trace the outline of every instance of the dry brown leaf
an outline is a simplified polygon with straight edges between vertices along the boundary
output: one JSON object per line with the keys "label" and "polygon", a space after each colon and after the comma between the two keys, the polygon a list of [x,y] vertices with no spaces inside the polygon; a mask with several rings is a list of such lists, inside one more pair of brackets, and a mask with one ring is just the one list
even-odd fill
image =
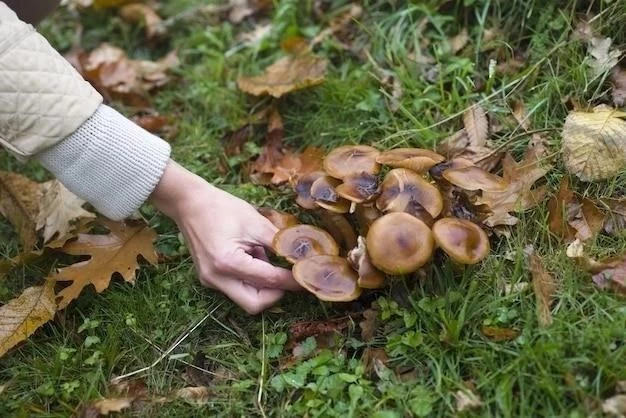
{"label": "dry brown leaf", "polygon": [[600,199],[600,204],[609,212],[605,218],[604,231],[610,234],[616,234],[625,230],[626,230],[626,198],[622,198],[616,199],[612,198],[604,199]]}
{"label": "dry brown leaf", "polygon": [[562,147],[563,159],[569,172],[577,176],[584,181],[594,181],[603,180],[615,175],[626,167],[626,122],[620,118],[626,117],[626,112],[621,112],[604,105],[600,105],[594,108],[592,112],[586,112],[574,111],[569,113],[565,122],[562,133]]}
{"label": "dry brown leaf", "polygon": [[613,103],[617,106],[623,106],[626,102],[626,69],[621,67],[615,67],[612,74],[612,91]]}
{"label": "dry brown leaf", "polygon": [[611,38],[605,38],[591,37],[589,41],[588,52],[592,58],[589,62],[589,64],[596,76],[599,76],[610,70],[617,65],[622,54],[620,50],[616,48],[612,48],[612,42]]}
{"label": "dry brown leaf", "polygon": [[113,412],[120,412],[124,409],[130,408],[134,399],[127,397],[123,397],[119,398],[110,398],[104,399],[94,402],[90,406],[99,414],[104,415],[108,415]]}
{"label": "dry brown leaf", "polygon": [[123,20],[133,23],[142,22],[145,26],[146,35],[148,39],[153,39],[158,37],[164,35],[166,31],[161,18],[157,13],[150,5],[139,3],[133,3],[122,6],[119,10],[119,13]]}
{"label": "dry brown leaf", "polygon": [[365,374],[372,377],[375,376],[375,373],[383,368],[388,366],[390,360],[387,354],[383,348],[366,347],[361,357],[361,361],[363,365]]}
{"label": "dry brown leaf", "polygon": [[230,0],[228,18],[231,22],[236,24],[240,23],[245,19],[267,10],[272,6],[272,0]]}
{"label": "dry brown leaf", "polygon": [[591,200],[573,192],[569,187],[569,180],[565,176],[562,180],[557,194],[548,201],[548,226],[551,232],[568,242],[577,238],[583,241],[591,240],[596,234],[602,230],[605,222],[605,216]]}
{"label": "dry brown leaf", "polygon": [[327,28],[323,30],[311,40],[309,47],[311,49],[328,37],[346,29],[347,26],[362,15],[364,9],[358,4],[352,3],[347,11],[342,13],[331,20]]}
{"label": "dry brown leaf", "polygon": [[326,59],[310,55],[302,55],[291,57],[283,57],[265,69],[262,75],[250,77],[239,77],[237,80],[238,87],[244,92],[257,96],[267,94],[277,98],[293,91],[320,84],[324,80],[327,64],[328,63]]}
{"label": "dry brown leaf", "polygon": [[468,29],[464,27],[458,34],[453,37],[449,39],[450,47],[453,53],[455,54],[462,50],[467,44],[469,40],[469,35],[467,30]]}
{"label": "dry brown leaf", "polygon": [[19,174],[7,172],[0,172],[0,214],[9,220],[19,235],[23,248],[28,250],[34,247],[37,242],[37,226],[38,220],[39,202],[42,196],[40,185]]}
{"label": "dry brown leaf", "polygon": [[49,242],[56,234],[56,239],[64,239],[74,230],[72,222],[79,218],[94,218],[96,215],[82,208],[86,202],[72,193],[57,180],[51,180],[40,185],[42,197],[39,203],[39,207],[36,226],[37,230],[43,229],[43,235],[44,243]]}
{"label": "dry brown leaf", "polygon": [[123,50],[108,43],[104,43],[89,53],[82,51],[77,52],[76,56],[70,56],[66,57],[90,83],[108,99],[118,99],[129,105],[147,107],[149,104],[148,93],[156,88],[164,85],[171,80],[168,71],[178,65],[177,51],[173,51],[157,61],[139,60],[133,60],[128,58]]}
{"label": "dry brown leaf", "polygon": [[512,105],[512,114],[515,119],[519,125],[524,131],[528,131],[530,128],[529,114],[528,116],[524,103],[520,100],[515,100]]}
{"label": "dry brown leaf", "polygon": [[368,309],[363,312],[363,321],[359,322],[359,326],[361,329],[361,337],[364,342],[371,342],[376,335],[376,331],[378,326],[378,318],[379,312],[373,304],[372,307]]}
{"label": "dry brown leaf", "polygon": [[467,390],[459,390],[454,393],[455,401],[455,408],[457,412],[463,412],[467,410],[474,409],[481,407],[483,403],[481,399],[477,394],[470,390],[466,389]]}
{"label": "dry brown leaf", "polygon": [[567,248],[566,252],[567,256],[575,261],[583,269],[591,274],[593,283],[601,289],[610,289],[623,296],[626,296],[626,254],[619,255],[598,261],[586,255],[583,244],[579,239],[575,239]]}
{"label": "dry brown leaf", "polygon": [[536,306],[538,322],[541,327],[548,327],[552,322],[551,308],[557,288],[556,282],[550,273],[546,270],[540,257],[535,254],[531,245],[525,249],[529,270],[532,276],[532,284],[536,299]]}
{"label": "dry brown leaf", "polygon": [[602,411],[606,414],[614,417],[621,418],[626,418],[626,394],[619,394],[605,400],[602,405]]}
{"label": "dry brown leaf", "polygon": [[84,287],[92,283],[97,292],[101,292],[109,286],[111,277],[114,273],[119,273],[126,282],[134,283],[136,270],[140,267],[137,259],[139,255],[152,264],[157,264],[157,256],[152,243],[156,237],[156,233],[145,224],[134,225],[102,219],[101,223],[111,232],[107,234],[78,234],[77,239],[66,243],[60,250],[70,255],[85,256],[91,256],[88,260],[79,262],[60,269],[49,278],[56,281],[72,281],[70,285],[61,290],[57,295],[60,299],[59,304],[59,309],[65,308],[70,302],[78,297]]}
{"label": "dry brown leaf", "polygon": [[485,219],[484,223],[491,227],[499,225],[513,225],[517,223],[518,219],[509,213],[512,212],[529,209],[544,199],[547,189],[543,186],[533,189],[534,183],[545,175],[549,171],[549,166],[544,166],[540,160],[546,152],[542,139],[535,136],[526,152],[524,157],[520,162],[516,162],[510,154],[506,155],[502,162],[503,170],[503,177],[507,184],[506,191],[485,191],[477,200],[476,205],[485,205],[493,213]]}
{"label": "dry brown leaf", "polygon": [[463,117],[464,127],[469,139],[468,146],[481,147],[485,146],[488,132],[488,120],[484,109],[479,104],[475,104],[466,111],[464,112]]}
{"label": "dry brown leaf", "polygon": [[4,355],[7,351],[19,343],[27,339],[34,331],[54,317],[57,308],[55,303],[53,285],[52,281],[41,286],[31,287],[24,290],[22,294],[17,298],[11,300],[0,308],[0,356]]}
{"label": "dry brown leaf", "polygon": [[174,399],[180,399],[185,401],[199,406],[207,404],[212,394],[209,388],[205,386],[200,386],[196,387],[187,387],[177,390],[174,394]]}
{"label": "dry brown leaf", "polygon": [[481,331],[485,336],[494,341],[506,341],[513,340],[519,336],[520,332],[517,330],[509,328],[505,328],[489,326],[483,326]]}

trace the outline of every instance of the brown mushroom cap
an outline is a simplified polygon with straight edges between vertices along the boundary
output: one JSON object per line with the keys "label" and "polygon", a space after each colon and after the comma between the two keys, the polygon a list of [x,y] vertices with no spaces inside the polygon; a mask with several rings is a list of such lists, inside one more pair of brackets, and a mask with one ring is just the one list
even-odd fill
{"label": "brown mushroom cap", "polygon": [[418,174],[408,169],[401,168],[391,170],[386,176],[381,186],[382,193],[376,202],[377,207],[384,212],[405,212],[410,205],[412,201],[416,202],[424,208],[434,219],[438,216],[443,208],[443,200],[441,194],[437,188],[431,184]]}
{"label": "brown mushroom cap", "polygon": [[298,219],[294,215],[281,211],[268,207],[258,207],[257,210],[260,214],[266,218],[275,226],[280,230],[292,226],[299,224]]}
{"label": "brown mushroom cap", "polygon": [[366,238],[367,249],[372,263],[381,270],[390,274],[404,274],[416,271],[431,258],[434,247],[434,239],[431,231],[425,223],[409,214],[401,212],[387,214],[376,220],[370,228]]}
{"label": "brown mushroom cap", "polygon": [[477,166],[468,166],[470,167],[448,169],[443,172],[443,176],[446,180],[454,185],[463,189],[473,191],[480,190],[494,192],[504,191],[508,185],[504,178],[493,174]]}
{"label": "brown mushroom cap", "polygon": [[311,186],[310,193],[311,196],[317,205],[333,212],[338,213],[347,213],[350,207],[350,202],[340,197],[335,188],[340,185],[341,181],[329,176],[322,176],[313,182]]}
{"label": "brown mushroom cap", "polygon": [[273,238],[273,247],[275,252],[293,263],[301,259],[318,255],[339,255],[339,248],[330,234],[320,228],[310,225],[296,225],[279,231]]}
{"label": "brown mushroom cap", "polygon": [[358,245],[349,252],[347,258],[352,267],[358,272],[358,286],[362,288],[373,289],[382,288],[385,283],[385,275],[373,265],[368,254],[365,239],[361,236],[359,236],[357,241]]}
{"label": "brown mushroom cap", "polygon": [[342,197],[352,202],[359,203],[368,202],[376,198],[380,190],[378,180],[378,176],[364,172],[353,174],[348,176],[343,179],[343,183],[338,185],[336,188],[336,192]]}
{"label": "brown mushroom cap", "polygon": [[419,173],[424,172],[428,170],[435,165],[445,160],[443,156],[435,152],[426,149],[416,148],[396,148],[381,153],[376,160],[378,163],[396,168],[404,168],[412,170]]}
{"label": "brown mushroom cap", "polygon": [[373,174],[377,174],[380,169],[380,165],[376,162],[376,158],[381,153],[377,149],[370,146],[362,145],[349,145],[339,147],[331,151],[325,158],[323,164],[324,169],[328,175],[340,179],[344,178],[351,175],[363,172]]}
{"label": "brown mushroom cap", "polygon": [[303,287],[315,295],[320,299],[325,301],[342,302],[355,300],[359,297],[361,290],[357,284],[358,277],[356,272],[351,268],[346,259],[337,256],[327,255],[319,255],[300,260],[292,268],[293,275],[296,281]]}
{"label": "brown mushroom cap", "polygon": [[325,173],[321,171],[316,171],[303,176],[296,180],[295,184],[293,184],[293,188],[297,195],[296,202],[297,204],[306,209],[313,209],[317,208],[315,201],[311,196],[311,187],[314,182],[321,177],[325,176]]}
{"label": "brown mushroom cap", "polygon": [[483,259],[489,254],[490,248],[490,244],[487,234],[476,224],[468,220],[456,218],[441,218],[433,226],[433,235],[438,245],[455,261],[462,264],[473,264],[477,263]]}
{"label": "brown mushroom cap", "polygon": [[450,160],[444,161],[433,166],[429,171],[430,176],[435,180],[440,180],[443,176],[443,172],[449,169],[457,169],[462,168],[469,167],[475,164],[469,160],[461,157],[457,157]]}

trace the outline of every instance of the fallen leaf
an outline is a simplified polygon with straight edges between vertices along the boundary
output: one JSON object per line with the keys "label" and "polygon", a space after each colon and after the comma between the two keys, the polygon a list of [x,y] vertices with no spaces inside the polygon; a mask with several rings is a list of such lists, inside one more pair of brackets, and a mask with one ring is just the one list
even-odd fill
{"label": "fallen leaf", "polygon": [[465,111],[463,115],[464,128],[467,133],[469,140],[468,146],[485,146],[488,132],[488,122],[485,111],[479,104],[475,104]]}
{"label": "fallen leaf", "polygon": [[37,226],[38,220],[39,202],[42,196],[40,185],[19,174],[8,172],[0,172],[0,214],[9,220],[19,235],[23,248],[28,250],[34,247],[37,242]]}
{"label": "fallen leaf", "polygon": [[529,270],[532,276],[532,284],[536,299],[536,307],[538,322],[541,327],[548,327],[552,322],[552,318],[551,309],[557,288],[556,282],[550,273],[546,270],[540,257],[535,254],[531,245],[525,249]]}
{"label": "fallen leaf", "polygon": [[577,176],[584,181],[594,181],[603,180],[615,175],[626,167],[626,122],[620,118],[626,117],[626,112],[621,112],[604,105],[599,105],[590,112],[573,111],[567,116],[562,133],[562,147],[563,159],[569,172]]}
{"label": "fallen leaf", "polygon": [[506,341],[513,340],[519,336],[520,332],[517,330],[509,328],[505,328],[489,326],[485,326],[480,330],[485,336],[492,340],[497,342],[502,341]]}
{"label": "fallen leaf", "polygon": [[389,363],[389,358],[387,354],[383,348],[378,348],[366,347],[361,357],[361,361],[363,365],[365,374],[369,376],[374,376],[378,370],[382,368],[381,366],[387,367]]}
{"label": "fallen leaf", "polygon": [[272,5],[272,0],[230,0],[229,4],[230,10],[227,18],[233,23],[237,24],[242,22],[243,20],[256,14],[268,10]]}
{"label": "fallen leaf", "polygon": [[150,5],[139,3],[132,3],[123,6],[119,9],[119,13],[122,18],[127,21],[133,23],[139,22],[144,24],[147,38],[152,39],[156,38],[165,34],[165,27],[161,18],[157,13]]}
{"label": "fallen leaf", "polygon": [[584,264],[587,266],[587,270],[591,273],[593,282],[601,289],[611,289],[621,295],[626,296],[626,254],[623,255],[609,258],[604,260],[596,261],[592,259],[585,260]]}
{"label": "fallen leaf", "polygon": [[144,223],[137,225],[103,219],[99,222],[111,232],[107,234],[78,234],[77,239],[73,241],[68,241],[60,250],[67,254],[79,256],[90,256],[88,260],[82,261],[60,269],[49,277],[53,281],[71,281],[72,283],[57,294],[59,298],[59,309],[63,309],[73,300],[77,298],[85,286],[92,284],[97,292],[101,292],[109,286],[111,277],[114,273],[119,273],[126,282],[134,283],[136,270],[140,267],[136,258],[141,255],[148,263],[157,264],[157,254],[152,246],[157,234]]}
{"label": "fallen leaf", "polygon": [[577,238],[583,241],[591,240],[596,234],[602,230],[605,222],[605,216],[593,201],[578,194],[569,189],[569,180],[565,176],[562,180],[557,194],[548,201],[548,226],[551,232],[568,242]]}
{"label": "fallen leaf", "polygon": [[363,312],[363,321],[359,322],[359,326],[361,329],[361,337],[364,342],[370,342],[374,339],[378,325],[378,318],[379,312],[372,303],[372,307],[368,309]]}
{"label": "fallen leaf", "polygon": [[90,404],[91,408],[101,415],[108,415],[113,412],[119,412],[132,406],[133,398],[121,397],[123,398],[109,398],[96,401]]}
{"label": "fallen leaf", "polygon": [[37,230],[43,229],[43,235],[44,243],[49,242],[56,234],[56,239],[64,239],[74,230],[73,221],[79,218],[95,218],[96,215],[82,208],[86,202],[72,193],[56,179],[40,184],[42,197],[39,203],[39,207],[36,226]]}
{"label": "fallen leaf", "polygon": [[612,74],[612,91],[613,103],[617,106],[623,106],[626,102],[626,69],[621,67],[615,67]]}
{"label": "fallen leaf", "polygon": [[47,322],[53,319],[57,309],[54,298],[53,282],[48,282],[42,286],[30,287],[25,289],[21,295],[0,307],[0,356],[4,355],[10,349],[19,343],[27,339],[34,331]]}
{"label": "fallen leaf", "polygon": [[78,53],[75,59],[67,57],[84,77],[89,82],[108,99],[118,99],[129,105],[148,107],[148,93],[158,87],[165,85],[171,79],[167,72],[179,64],[176,51],[172,51],[164,57],[156,61],[140,60],[129,59],[123,49],[104,43],[89,53],[83,51]]}
{"label": "fallen leaf", "polygon": [[159,136],[169,141],[173,140],[177,132],[177,128],[174,123],[173,118],[169,116],[161,115],[157,113],[147,113],[149,114],[136,115],[132,117],[132,121],[146,130]]}
{"label": "fallen leaf", "polygon": [[241,42],[245,45],[250,47],[251,46],[257,45],[264,39],[272,33],[273,26],[270,22],[265,24],[255,26],[254,29],[248,32],[243,32],[236,36],[237,41]]}
{"label": "fallen leaf", "polygon": [[479,407],[483,406],[483,402],[477,394],[472,391],[468,390],[459,390],[454,393],[455,401],[455,408],[457,412],[463,412],[467,410],[479,408]]}
{"label": "fallen leaf", "polygon": [[626,418],[626,394],[619,394],[605,400],[602,405],[602,411],[606,414],[619,418]]}
{"label": "fallen leaf", "polygon": [[622,53],[618,48],[611,48],[612,44],[611,38],[605,38],[591,37],[588,46],[588,52],[592,59],[588,62],[596,76],[599,76],[610,70],[617,65]]}
{"label": "fallen leaf", "polygon": [[476,205],[484,205],[492,212],[483,222],[488,226],[492,227],[500,225],[513,225],[517,223],[518,219],[509,213],[528,209],[533,207],[543,200],[548,189],[544,186],[533,189],[534,183],[545,175],[549,171],[549,166],[543,166],[541,159],[546,154],[546,149],[541,138],[534,137],[521,162],[516,162],[510,154],[506,155],[502,161],[503,177],[507,185],[505,191],[484,191],[476,201]]}
{"label": "fallen leaf", "polygon": [[600,199],[599,202],[602,206],[600,206],[608,211],[605,220],[603,228],[609,234],[617,234],[626,230],[626,198],[622,198],[616,199],[614,198]]}
{"label": "fallen leaf", "polygon": [[451,38],[449,40],[450,47],[453,53],[455,54],[462,50],[467,44],[469,40],[469,35],[467,30],[468,29],[464,27],[458,34]]}
{"label": "fallen leaf", "polygon": [[174,393],[174,398],[183,400],[189,403],[199,406],[207,404],[212,394],[209,388],[205,386],[197,386],[195,387],[188,387],[182,388],[178,390]]}
{"label": "fallen leaf", "polygon": [[363,12],[363,7],[353,2],[348,9],[334,18],[330,21],[328,27],[323,30],[311,40],[309,47],[311,49],[328,37],[334,35],[343,30],[355,20],[361,16]]}
{"label": "fallen leaf", "polygon": [[250,77],[239,77],[237,80],[238,87],[245,92],[256,96],[268,94],[276,98],[280,97],[287,93],[319,84],[324,80],[327,64],[328,63],[326,59],[310,55],[301,55],[299,56],[291,56],[282,58],[266,68],[262,75]]}
{"label": "fallen leaf", "polygon": [[520,100],[515,100],[512,105],[512,114],[515,119],[519,125],[524,131],[528,131],[530,128],[530,123],[529,116],[527,113],[524,103]]}
{"label": "fallen leaf", "polygon": [[291,346],[309,337],[327,333],[334,333],[332,332],[340,333],[345,329],[349,327],[352,321],[349,316],[332,319],[316,321],[304,321],[291,324],[289,328],[289,341],[286,346]]}

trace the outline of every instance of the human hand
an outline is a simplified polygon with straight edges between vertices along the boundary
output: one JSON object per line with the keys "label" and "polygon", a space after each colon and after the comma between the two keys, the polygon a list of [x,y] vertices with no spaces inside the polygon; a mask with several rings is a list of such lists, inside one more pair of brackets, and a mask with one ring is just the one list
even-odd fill
{"label": "human hand", "polygon": [[288,270],[271,265],[268,261],[264,247],[270,247],[274,235],[278,230],[271,222],[261,215],[248,203],[214,186],[170,160],[159,183],[151,196],[152,201],[157,208],[176,222],[184,236],[193,259],[201,282],[207,286],[221,291],[250,314],[258,313],[274,304],[283,296],[285,290],[302,290]]}

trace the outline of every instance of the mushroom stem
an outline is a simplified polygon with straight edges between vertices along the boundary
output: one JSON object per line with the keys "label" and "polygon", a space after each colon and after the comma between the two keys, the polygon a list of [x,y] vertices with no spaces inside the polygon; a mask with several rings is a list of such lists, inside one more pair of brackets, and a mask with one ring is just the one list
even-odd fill
{"label": "mushroom stem", "polygon": [[316,211],[322,225],[340,245],[340,247],[346,251],[356,246],[357,244],[357,236],[352,226],[345,216],[341,214],[328,211],[329,210],[320,209]]}

